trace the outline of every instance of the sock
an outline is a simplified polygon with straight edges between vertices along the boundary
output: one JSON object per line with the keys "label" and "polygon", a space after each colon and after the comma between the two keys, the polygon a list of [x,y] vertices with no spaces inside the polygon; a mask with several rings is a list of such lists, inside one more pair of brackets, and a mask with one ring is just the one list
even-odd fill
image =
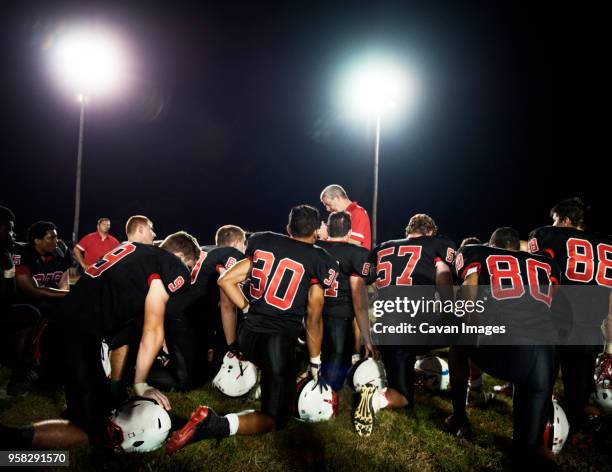
{"label": "sock", "polygon": [[237,414],[233,413],[225,415],[225,417],[229,423],[229,435],[232,436],[236,434],[237,434],[238,429],[239,425],[239,419]]}
{"label": "sock", "polygon": [[381,409],[384,409],[387,405],[388,407],[389,402],[386,396],[386,391],[377,391],[373,399],[373,405],[375,412],[377,412]]}
{"label": "sock", "polygon": [[469,380],[469,387],[473,389],[482,387],[483,383],[483,377],[484,376],[480,375],[479,376],[473,379],[471,377]]}

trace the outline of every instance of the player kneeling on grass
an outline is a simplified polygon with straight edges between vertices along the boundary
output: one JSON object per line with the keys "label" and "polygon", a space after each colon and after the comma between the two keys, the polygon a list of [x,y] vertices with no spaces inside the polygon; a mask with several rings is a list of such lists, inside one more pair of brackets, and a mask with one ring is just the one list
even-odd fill
{"label": "player kneeling on grass", "polygon": [[194,264],[200,250],[196,239],[183,231],[167,236],[159,248],[134,242],[124,242],[86,270],[85,274],[64,299],[57,317],[50,326],[50,335],[60,351],[66,396],[68,420],[51,420],[20,428],[0,427],[0,445],[16,449],[34,449],[65,448],[87,444],[99,446],[109,444],[107,421],[113,406],[110,383],[105,375],[100,357],[101,340],[130,323],[142,323],[142,335],[137,355],[134,390],[137,395],[154,400],[166,409],[170,410],[170,404],[165,395],[145,383],[150,368],[163,343],[165,306],[169,298],[189,288],[190,275],[188,268]]}
{"label": "player kneeling on grass", "polygon": [[[249,435],[265,433],[285,426],[291,416],[297,370],[295,361],[296,343],[305,317],[311,374],[317,383],[324,382],[319,373],[323,323],[321,317],[324,300],[324,289],[333,285],[337,275],[337,264],[326,251],[314,245],[317,233],[319,214],[315,208],[305,205],[299,205],[291,209],[287,230],[290,237],[270,232],[256,233],[249,238],[246,253],[247,258],[237,263],[219,278],[218,284],[232,302],[246,314],[238,333],[238,346],[243,356],[261,369],[261,411],[238,415],[230,414],[220,418],[209,406],[199,406],[184,427],[172,435],[166,446],[166,453],[172,454],[190,442],[208,438],[220,438],[236,434]],[[250,303],[245,299],[239,284],[250,278],[249,293]]]}

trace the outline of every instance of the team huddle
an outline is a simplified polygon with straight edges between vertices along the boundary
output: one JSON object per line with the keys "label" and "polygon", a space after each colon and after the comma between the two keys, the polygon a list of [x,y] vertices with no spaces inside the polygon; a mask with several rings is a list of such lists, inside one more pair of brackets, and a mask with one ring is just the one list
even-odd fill
{"label": "team huddle", "polygon": [[[561,408],[551,397],[560,370],[564,386],[563,406],[572,438],[589,434],[589,401],[592,396],[602,408],[612,409],[612,239],[584,231],[585,206],[577,199],[564,200],[551,209],[552,225],[535,229],[524,242],[512,227],[497,228],[486,244],[470,237],[459,246],[439,232],[435,221],[425,213],[411,216],[404,235],[370,248],[369,223],[364,225],[365,210],[350,201],[341,186],[331,185],[322,192],[320,199],[331,215],[323,225],[316,207],[298,204],[290,210],[286,235],[266,231],[248,235],[237,225],[220,226],[213,246],[201,247],[194,237],[182,231],[169,235],[156,247],[151,220],[140,215],[128,221],[127,238],[95,261],[82,262],[83,274],[67,293],[54,294],[62,289],[45,289],[59,299],[42,316],[39,357],[44,368],[60,372],[66,396],[67,420],[47,421],[19,428],[0,427],[2,444],[15,449],[64,448],[83,444],[127,450],[150,450],[162,445],[172,427],[166,412],[172,406],[163,391],[187,391],[211,381],[225,394],[240,395],[259,390],[260,410],[218,415],[211,406],[198,405],[185,425],[171,433],[164,448],[171,455],[193,442],[208,438],[260,434],[283,428],[292,416],[313,421],[330,418],[338,407],[336,394],[347,382],[357,390],[352,412],[355,431],[360,437],[376,434],[376,415],[383,408],[410,412],[415,406],[415,391],[423,380],[414,372],[418,357],[447,346],[453,414],[445,421],[451,434],[469,437],[471,430],[466,407],[473,395],[483,395],[482,371],[513,384],[513,444],[519,457],[549,465],[565,439],[554,435],[550,420]],[[472,302],[489,298],[488,321],[476,317],[461,319],[467,324],[502,323],[508,328],[502,343],[477,334],[459,343],[441,336],[420,336],[408,342],[379,343],[370,326],[369,299],[387,300],[415,287],[432,299]],[[13,255],[11,264],[3,259],[3,300],[11,300],[8,287],[23,261]],[[1,246],[10,251],[14,216],[4,211],[0,217]],[[563,286],[589,286],[589,304],[560,292]],[[580,322],[583,311],[597,311],[597,327]],[[9,303],[11,320],[23,315],[23,309]],[[136,421],[141,435],[126,434]],[[451,314],[437,319],[457,323],[457,317]],[[137,398],[128,400],[128,385],[132,385]],[[40,245],[46,234],[36,234],[32,241]],[[11,330],[17,340],[22,324]],[[580,335],[588,332],[589,344]]]}

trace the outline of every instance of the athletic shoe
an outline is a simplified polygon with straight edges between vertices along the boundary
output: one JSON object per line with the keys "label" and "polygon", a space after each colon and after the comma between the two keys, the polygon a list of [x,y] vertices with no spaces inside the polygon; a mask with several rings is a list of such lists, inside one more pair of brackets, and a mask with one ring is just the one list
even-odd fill
{"label": "athletic shoe", "polygon": [[494,392],[510,397],[512,397],[513,393],[513,384],[511,383],[505,383],[507,384],[499,385],[495,385],[494,388]]}
{"label": "athletic shoe", "polygon": [[444,422],[445,426],[448,432],[458,437],[468,439],[472,437],[472,432],[470,424],[467,418],[459,420],[457,416],[451,414],[451,415],[446,418]]}
{"label": "athletic shoe", "polygon": [[373,430],[375,421],[375,413],[373,405],[373,399],[378,390],[376,386],[370,385],[361,386],[359,402],[354,412],[354,426],[358,435],[363,436],[370,436]]}
{"label": "athletic shoe", "polygon": [[468,394],[466,400],[466,406],[477,408],[481,408],[485,406],[493,399],[495,395],[493,393],[485,392],[482,386],[475,388],[468,388]]}
{"label": "athletic shoe", "polygon": [[193,440],[197,440],[211,438],[220,438],[229,436],[229,423],[227,419],[223,417],[219,417],[213,409],[206,406],[199,405],[191,415],[189,421],[180,430],[174,431],[166,444],[166,454],[170,455],[173,454]]}

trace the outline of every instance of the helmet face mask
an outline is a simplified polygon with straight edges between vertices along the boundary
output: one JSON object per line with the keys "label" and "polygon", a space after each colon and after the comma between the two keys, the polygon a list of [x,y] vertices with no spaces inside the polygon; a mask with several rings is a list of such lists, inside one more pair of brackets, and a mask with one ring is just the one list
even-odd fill
{"label": "helmet face mask", "polygon": [[350,388],[357,392],[360,392],[362,386],[367,384],[376,386],[379,390],[384,388],[387,386],[386,373],[383,364],[371,358],[359,360],[351,369],[347,377],[348,384]]}
{"label": "helmet face mask", "polygon": [[232,397],[239,397],[246,394],[256,385],[257,381],[258,371],[254,364],[244,359],[239,358],[230,351],[224,356],[222,365],[219,371],[213,380],[213,385],[226,395]]}
{"label": "helmet face mask", "polygon": [[294,416],[299,420],[307,422],[313,422],[326,421],[337,415],[338,399],[336,392],[329,386],[322,389],[313,379],[305,378],[298,382],[297,387],[296,399],[294,406]]}
{"label": "helmet face mask", "polygon": [[107,433],[112,444],[116,450],[127,452],[149,452],[157,449],[163,445],[171,428],[171,420],[165,409],[152,400],[143,398],[136,398],[130,400],[113,412],[107,427]]}
{"label": "helmet face mask", "polygon": [[447,390],[449,387],[449,381],[450,381],[448,364],[445,360],[435,356],[427,356],[420,359],[415,362],[415,383],[417,387],[432,391]]}

